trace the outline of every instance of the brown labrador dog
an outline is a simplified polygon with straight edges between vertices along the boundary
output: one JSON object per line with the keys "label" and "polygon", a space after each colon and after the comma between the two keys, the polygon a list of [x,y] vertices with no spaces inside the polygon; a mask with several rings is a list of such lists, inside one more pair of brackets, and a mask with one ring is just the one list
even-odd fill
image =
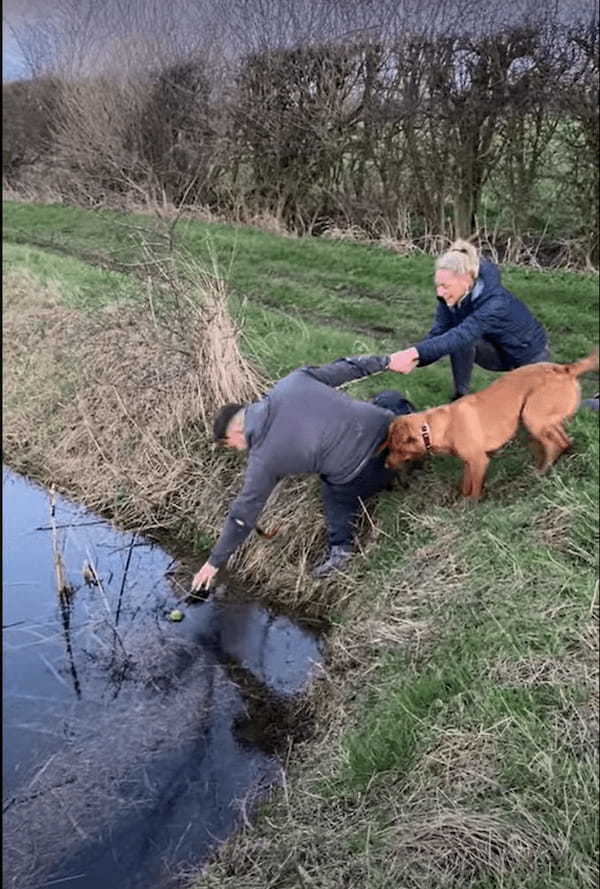
{"label": "brown labrador dog", "polygon": [[477,500],[481,495],[490,454],[514,437],[521,422],[528,430],[533,448],[537,455],[537,469],[542,473],[572,444],[563,427],[563,422],[573,416],[579,406],[581,395],[577,378],[584,373],[598,368],[598,352],[586,358],[571,364],[542,363],[527,365],[507,373],[480,392],[462,397],[454,403],[396,418],[391,422],[386,445],[388,452],[386,467],[397,468],[401,463],[421,457],[426,453],[455,455],[464,462],[464,470],[461,491],[464,496]]}

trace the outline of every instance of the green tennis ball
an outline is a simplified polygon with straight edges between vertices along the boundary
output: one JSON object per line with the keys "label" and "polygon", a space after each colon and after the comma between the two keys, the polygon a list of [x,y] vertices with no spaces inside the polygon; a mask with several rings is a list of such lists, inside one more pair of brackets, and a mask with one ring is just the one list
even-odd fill
{"label": "green tennis ball", "polygon": [[183,612],[179,609],[175,609],[170,612],[169,616],[169,620],[173,622],[179,622],[183,620],[185,616]]}

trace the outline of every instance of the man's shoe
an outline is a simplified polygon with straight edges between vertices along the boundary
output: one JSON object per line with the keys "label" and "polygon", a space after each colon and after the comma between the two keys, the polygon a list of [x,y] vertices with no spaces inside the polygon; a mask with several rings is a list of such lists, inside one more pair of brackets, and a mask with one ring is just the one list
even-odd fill
{"label": "man's shoe", "polygon": [[334,571],[342,568],[351,558],[353,554],[353,550],[343,545],[333,545],[330,549],[324,561],[314,568],[312,573],[314,578],[322,578],[327,576]]}
{"label": "man's shoe", "polygon": [[465,395],[469,393],[466,392],[455,392],[452,396],[449,402],[453,402],[461,398]]}

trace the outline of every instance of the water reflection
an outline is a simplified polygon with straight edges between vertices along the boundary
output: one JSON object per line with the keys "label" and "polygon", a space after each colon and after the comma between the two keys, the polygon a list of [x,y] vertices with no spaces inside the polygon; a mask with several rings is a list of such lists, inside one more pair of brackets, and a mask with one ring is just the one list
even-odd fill
{"label": "water reflection", "polygon": [[260,682],[276,693],[282,695],[296,694],[306,685],[306,672],[298,669],[300,663],[317,669],[321,659],[316,638],[308,633],[299,633],[297,624],[285,616],[277,615],[263,608],[257,602],[224,602],[210,598],[205,604],[196,607],[192,617],[200,623],[199,637],[227,659],[232,660],[247,670]]}
{"label": "water reflection", "polygon": [[[232,660],[279,696],[301,691],[320,656],[317,639],[287,619],[272,614],[255,603],[237,604],[210,600],[190,608],[183,624],[168,623],[165,615],[177,603],[168,576],[174,562],[168,554],[138,536],[125,535],[61,498],[56,499],[54,521],[49,521],[49,494],[6,471],[3,475],[4,661],[4,875],[7,886],[24,889],[59,879],[89,889],[173,886],[183,865],[197,867],[214,845],[231,831],[258,797],[280,774],[280,761],[268,752],[241,740],[236,727],[249,716],[243,692],[229,677],[228,665]],[[59,548],[63,562],[63,592],[57,592],[56,553]]]}

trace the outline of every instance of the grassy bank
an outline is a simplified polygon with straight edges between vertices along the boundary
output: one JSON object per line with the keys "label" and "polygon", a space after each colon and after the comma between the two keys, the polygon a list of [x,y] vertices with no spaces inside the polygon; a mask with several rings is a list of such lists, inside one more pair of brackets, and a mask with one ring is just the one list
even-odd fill
{"label": "grassy bank", "polygon": [[[572,423],[573,449],[545,479],[536,478],[524,443],[514,442],[492,461],[486,499],[478,506],[463,505],[454,494],[460,468],[449,458],[432,460],[371,507],[360,555],[346,576],[330,584],[312,584],[306,570],[323,543],[315,490],[305,484],[293,489],[297,504],[283,491],[274,509],[289,510],[287,532],[270,543],[252,541],[238,566],[242,577],[257,571],[270,597],[312,613],[326,613],[330,623],[328,672],[313,692],[318,734],[292,757],[287,786],[264,807],[263,816],[225,847],[196,885],[227,889],[382,887],[577,889],[597,884],[597,601],[598,415],[581,412]],[[207,408],[193,385],[200,366],[176,351],[182,342],[199,349],[203,330],[146,322],[148,255],[143,242],[166,243],[149,218],[87,213],[69,207],[5,206],[5,343],[12,351],[5,369],[5,459],[45,481],[49,477],[89,503],[100,484],[104,506],[128,523],[166,524],[199,554],[214,535],[241,473],[237,463],[208,455],[198,413]],[[299,364],[324,362],[342,354],[398,349],[426,329],[432,313],[431,260],[359,245],[281,238],[252,230],[185,222],[181,247],[201,265],[226,276],[234,315],[243,330],[241,362],[250,357],[257,388]],[[597,328],[597,280],[585,276],[507,269],[502,276],[548,326],[556,359],[571,360],[590,351]],[[357,397],[400,385],[420,408],[444,402],[449,392],[449,365],[444,361],[409,376],[381,375],[351,387]],[[157,286],[155,309],[163,320],[179,310],[165,289]],[[203,513],[190,495],[210,475],[213,485]],[[485,386],[492,376],[478,370],[474,386]],[[594,376],[583,382],[587,394],[598,387]],[[120,464],[123,474],[105,471]]]}
{"label": "grassy bank", "polygon": [[[177,225],[177,245],[209,269],[215,261],[234,292],[254,304],[310,322],[323,323],[354,333],[357,344],[370,342],[391,348],[409,344],[427,328],[432,316],[431,257],[413,254],[400,256],[381,247],[314,239],[285,238],[253,229],[221,224],[208,224],[182,219]],[[4,242],[29,248],[37,246],[47,252],[79,258],[143,277],[152,269],[143,245],[150,245],[159,254],[167,250],[168,222],[157,225],[151,216],[129,215],[106,211],[94,213],[71,207],[4,203]],[[562,272],[542,272],[509,266],[502,274],[507,287],[523,297],[549,329],[556,360],[568,360],[587,349],[593,320],[597,318],[597,277]],[[264,357],[276,375],[306,361],[306,349],[313,355],[312,336],[304,338],[302,355],[287,348],[297,337],[285,341],[285,330],[280,344]],[[429,382],[419,378],[415,391]],[[41,266],[37,273],[48,277]],[[427,378],[438,368],[429,368]]]}

